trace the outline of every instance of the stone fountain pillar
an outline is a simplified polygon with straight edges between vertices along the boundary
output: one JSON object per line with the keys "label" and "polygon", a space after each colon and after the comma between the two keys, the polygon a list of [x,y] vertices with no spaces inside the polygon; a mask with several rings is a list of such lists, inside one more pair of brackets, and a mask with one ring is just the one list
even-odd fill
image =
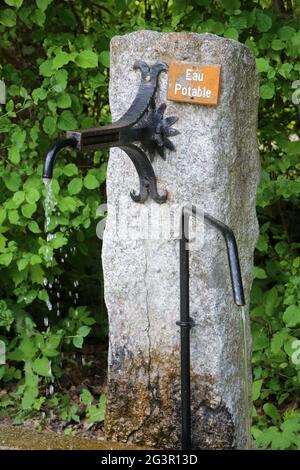
{"label": "stone fountain pillar", "polygon": [[[156,98],[158,103],[167,102],[167,114],[179,116],[175,126],[181,133],[173,139],[177,151],[167,153],[166,161],[156,157],[153,165],[157,176],[159,192],[168,191],[167,209],[175,204],[192,203],[228,225],[234,230],[239,250],[245,292],[248,303],[252,279],[253,253],[258,234],[258,227],[255,210],[256,189],[259,179],[259,160],[256,137],[258,96],[258,81],[254,57],[246,46],[235,41],[208,34],[180,33],[161,33],[149,31],[141,31],[114,38],[111,43],[110,102],[113,121],[122,115],[134,99],[140,80],[140,73],[132,68],[134,61],[141,58],[150,65],[158,61],[221,65],[221,79],[218,105],[201,105],[167,100],[168,73],[161,73]],[[105,298],[109,316],[108,395],[105,426],[107,436],[112,439],[161,448],[180,449],[180,335],[176,322],[179,318],[179,243],[174,237],[155,239],[136,235],[148,209],[155,218],[163,208],[149,199],[142,207],[131,200],[129,192],[138,186],[136,170],[120,149],[112,149],[110,156],[107,180],[108,214],[102,253],[105,285]],[[193,448],[212,449],[245,447],[245,409],[243,397],[242,344],[239,309],[233,302],[224,239],[212,229],[206,228],[202,248],[191,253],[191,315],[197,326],[191,330],[192,419]],[[161,216],[160,228],[169,222],[167,216]],[[250,329],[247,324],[248,343],[251,347]]]}

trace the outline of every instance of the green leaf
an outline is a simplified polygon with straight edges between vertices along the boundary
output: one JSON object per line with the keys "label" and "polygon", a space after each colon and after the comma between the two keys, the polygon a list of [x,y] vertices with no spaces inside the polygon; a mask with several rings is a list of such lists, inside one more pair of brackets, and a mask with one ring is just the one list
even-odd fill
{"label": "green leaf", "polygon": [[300,31],[297,32],[297,33],[293,35],[292,40],[292,44],[297,47],[298,46],[300,45]]}
{"label": "green leaf", "polygon": [[296,32],[295,29],[289,26],[283,26],[278,30],[278,34],[281,39],[286,40],[290,40]]}
{"label": "green leaf", "polygon": [[66,89],[68,81],[68,74],[67,70],[63,69],[59,69],[61,70],[56,71],[54,75],[51,78],[51,83],[54,91],[58,93],[60,93]]}
{"label": "green leaf", "polygon": [[235,10],[239,10],[241,5],[241,4],[240,0],[222,0],[222,4],[225,9],[231,12],[232,12]]}
{"label": "green leaf", "polygon": [[31,360],[35,355],[37,351],[37,349],[34,343],[31,338],[27,337],[26,337],[22,339],[19,346],[19,350],[22,352],[23,356],[23,360],[26,361]]}
{"label": "green leaf", "polygon": [[256,23],[257,29],[261,32],[267,32],[272,26],[272,20],[268,15],[264,13],[260,10],[257,10],[256,13]]}
{"label": "green leaf", "polygon": [[44,12],[52,2],[54,0],[36,0],[36,4],[39,9]]}
{"label": "green leaf", "polygon": [[11,27],[15,26],[16,22],[16,16],[15,12],[11,9],[6,8],[1,10],[0,11],[0,24],[5,25],[3,26]]}
{"label": "green leaf", "polygon": [[60,210],[64,213],[68,213],[68,212],[72,213],[76,211],[77,206],[76,201],[75,199],[69,196],[62,198],[58,201],[58,206]]}
{"label": "green leaf", "polygon": [[260,94],[261,98],[266,99],[272,99],[275,93],[275,88],[274,83],[271,82],[266,84],[261,85],[260,90]]}
{"label": "green leaf", "polygon": [[37,233],[41,233],[41,231],[36,221],[30,221],[28,225],[29,230],[34,233],[37,234]]}
{"label": "green leaf", "polygon": [[66,176],[70,177],[78,174],[78,169],[76,165],[72,163],[70,163],[63,167],[63,172]]}
{"label": "green leaf", "polygon": [[34,403],[36,398],[38,395],[38,391],[37,387],[27,387],[23,395],[22,400],[22,409],[27,410],[27,409],[31,409]]}
{"label": "green leaf", "polygon": [[285,78],[289,78],[288,77],[293,68],[293,65],[289,63],[285,63],[281,65],[278,70],[279,74]]}
{"label": "green leaf", "polygon": [[35,189],[34,188],[30,188],[27,192],[26,190],[26,201],[31,204],[33,204],[39,200],[40,196],[39,192]]}
{"label": "green leaf", "polygon": [[229,27],[231,28],[226,29],[224,33],[224,37],[227,38],[231,39],[238,40],[239,36],[239,32],[234,28]]}
{"label": "green leaf", "polygon": [[44,120],[43,124],[43,128],[46,134],[51,135],[52,135],[55,133],[56,129],[56,118],[55,118],[52,116],[47,116]]}
{"label": "green leaf", "polygon": [[299,417],[295,418],[289,418],[284,421],[281,426],[280,426],[282,430],[288,432],[292,432],[299,433],[300,429],[300,421]]}
{"label": "green leaf", "polygon": [[49,360],[45,357],[44,356],[41,358],[35,359],[32,364],[32,368],[34,372],[35,372],[39,375],[45,377],[51,377],[51,368]]}
{"label": "green leaf", "polygon": [[74,346],[78,348],[82,348],[83,344],[83,340],[84,341],[82,336],[77,336],[73,338],[73,342],[72,340]]}
{"label": "green leaf", "polygon": [[0,254],[0,265],[8,266],[11,262],[13,257],[13,254],[11,253],[2,253],[4,254]]}
{"label": "green leaf", "polygon": [[25,143],[26,135],[26,131],[20,127],[18,127],[14,129],[11,135],[11,139],[14,144],[19,148],[22,148],[24,141]]}
{"label": "green leaf", "polygon": [[285,339],[286,337],[286,333],[281,331],[274,334],[271,341],[271,352],[274,354],[278,354],[282,347]]}
{"label": "green leaf", "polygon": [[57,232],[53,240],[52,239],[51,244],[54,250],[55,249],[61,248],[61,247],[66,245],[68,241],[66,237],[63,236],[63,233],[59,232]]}
{"label": "green leaf", "polygon": [[100,60],[101,64],[108,68],[110,67],[110,55],[109,51],[102,51],[100,54]]}
{"label": "green leaf", "polygon": [[21,183],[21,179],[19,175],[17,173],[13,172],[12,172],[4,179],[4,183],[9,190],[13,192],[17,191],[19,188]]}
{"label": "green leaf", "polygon": [[80,396],[82,403],[86,406],[90,406],[92,404],[93,400],[93,396],[89,391],[88,389],[83,389]]}
{"label": "green leaf", "polygon": [[25,269],[28,265],[30,260],[28,259],[30,258],[22,258],[22,259],[17,261],[18,270],[21,271]]}
{"label": "green leaf", "polygon": [[263,381],[264,380],[260,379],[253,382],[252,391],[253,399],[254,401],[258,399],[259,398],[262,385]]}
{"label": "green leaf", "polygon": [[8,212],[8,218],[10,223],[13,224],[18,224],[19,222],[19,212],[16,210],[11,210],[9,211]]}
{"label": "green leaf", "polygon": [[281,50],[285,48],[285,46],[284,42],[279,39],[275,39],[273,40],[272,41],[272,49],[276,51]]}
{"label": "green leaf", "polygon": [[58,348],[61,342],[62,338],[63,337],[59,334],[52,334],[46,341],[45,345],[42,349],[43,354],[47,357],[55,357],[59,355],[60,354],[58,350]]}
{"label": "green leaf", "polygon": [[78,66],[82,68],[94,68],[98,66],[98,56],[95,52],[88,50],[79,53],[75,60]]}
{"label": "green leaf", "polygon": [[265,304],[265,309],[266,315],[270,316],[274,316],[274,310],[277,305],[278,301],[278,295],[276,287],[273,287],[272,289],[267,292]]}
{"label": "green leaf", "polygon": [[84,179],[84,185],[86,188],[91,190],[96,188],[100,186],[100,182],[97,179],[93,174],[87,174]]}
{"label": "green leaf", "polygon": [[265,403],[263,407],[265,414],[271,418],[274,424],[280,422],[280,415],[275,405],[271,403]]}
{"label": "green leaf", "polygon": [[37,207],[35,203],[25,203],[27,204],[23,204],[21,208],[21,211],[24,217],[29,218],[31,218],[34,212],[36,211]]}
{"label": "green leaf", "polygon": [[17,191],[14,195],[12,199],[16,207],[18,207],[24,202],[25,196],[25,192],[23,191]]}
{"label": "green leaf", "polygon": [[293,327],[299,324],[300,324],[300,307],[296,305],[290,305],[285,311],[283,315],[283,320],[288,327]]}
{"label": "green leaf", "polygon": [[10,147],[8,151],[8,157],[11,162],[16,165],[18,165],[20,162],[20,152],[18,147],[14,146],[12,147]]}
{"label": "green leaf", "polygon": [[71,181],[68,185],[68,191],[70,195],[74,195],[79,193],[81,191],[82,187],[82,179],[80,178],[75,178],[71,180]]}
{"label": "green leaf", "polygon": [[53,60],[53,67],[57,69],[59,69],[70,62],[73,58],[73,55],[69,53],[62,51],[60,51],[55,57]]}
{"label": "green leaf", "polygon": [[256,65],[258,72],[266,72],[270,69],[269,60],[264,58],[257,58],[256,61]]}
{"label": "green leaf", "polygon": [[55,72],[55,71],[53,68],[53,63],[51,59],[47,59],[47,60],[41,63],[39,67],[39,73],[43,76],[47,77],[51,77]]}
{"label": "green leaf", "polygon": [[31,267],[31,272],[30,270],[31,278],[32,282],[41,285],[43,285],[45,274],[43,270],[40,265],[36,265]]}
{"label": "green leaf", "polygon": [[259,447],[260,448],[265,449],[270,445],[272,441],[279,432],[277,428],[273,426],[269,428],[260,433],[258,437],[257,438],[256,442]]}
{"label": "green leaf", "polygon": [[40,256],[35,254],[36,255],[32,255],[30,258],[30,263],[32,266],[38,264],[39,264],[43,261],[42,260]]}
{"label": "green leaf", "polygon": [[5,0],[5,3],[10,6],[16,7],[17,9],[21,7],[23,3],[23,0]]}
{"label": "green leaf", "polygon": [[37,104],[39,100],[44,100],[47,96],[47,90],[41,87],[34,89],[32,93],[32,97],[33,99],[35,104]]}
{"label": "green leaf", "polygon": [[63,93],[59,95],[56,100],[56,103],[59,108],[65,109],[70,107],[72,102],[71,103],[71,98],[69,94],[65,93]]}
{"label": "green leaf", "polygon": [[105,416],[105,411],[106,399],[105,395],[101,395],[98,406],[92,406],[88,409],[87,413],[88,417],[88,422],[91,423],[97,422],[101,422],[104,420]]}
{"label": "green leaf", "polygon": [[31,20],[36,24],[41,27],[44,25],[46,18],[45,13],[41,10],[37,8],[38,9],[34,9],[31,15]]}
{"label": "green leaf", "polygon": [[289,449],[290,446],[292,442],[290,436],[286,433],[284,433],[277,431],[278,432],[273,434],[273,435],[271,447],[272,450],[282,450]]}
{"label": "green leaf", "polygon": [[62,130],[72,130],[76,129],[77,125],[77,121],[76,120],[71,112],[72,111],[66,110],[68,111],[63,111],[58,120],[58,128]]}
{"label": "green leaf", "polygon": [[90,327],[86,326],[82,326],[78,329],[77,334],[78,335],[84,337],[85,337],[90,333],[91,329]]}
{"label": "green leaf", "polygon": [[265,270],[259,267],[254,267],[254,278],[257,279],[265,279],[267,278],[267,274],[266,274]]}

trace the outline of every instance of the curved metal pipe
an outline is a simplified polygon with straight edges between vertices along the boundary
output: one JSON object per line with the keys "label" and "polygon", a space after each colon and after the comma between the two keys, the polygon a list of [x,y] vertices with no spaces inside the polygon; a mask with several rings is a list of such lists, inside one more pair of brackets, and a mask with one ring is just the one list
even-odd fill
{"label": "curved metal pipe", "polygon": [[[204,218],[204,222],[211,226],[220,231],[224,238],[226,245],[231,281],[234,301],[237,306],[245,306],[245,300],[242,279],[239,258],[236,240],[232,229],[220,221],[216,219],[207,213],[202,211]],[[197,217],[197,211],[195,206],[189,207],[187,206],[182,209],[188,215]]]}
{"label": "curved metal pipe", "polygon": [[55,142],[55,143],[50,149],[47,154],[44,164],[42,178],[48,179],[52,179],[54,165],[57,153],[64,148],[76,148],[77,146],[77,139],[74,137],[70,137],[72,138],[60,139]]}
{"label": "curved metal pipe", "polygon": [[[190,217],[199,217],[200,213],[195,206],[187,206],[182,209],[181,217],[180,260],[180,321],[176,322],[180,327],[181,343],[181,450],[190,450],[192,446],[191,433],[191,408],[190,387],[191,383],[190,374],[190,329],[194,326],[194,322],[190,315],[189,282],[189,252],[187,244],[189,240],[189,226],[188,222]],[[245,300],[240,266],[237,246],[235,237],[232,229],[218,220],[206,213],[202,211],[200,215],[204,217],[204,222],[210,225],[222,233],[226,244],[233,295],[234,300],[237,306],[241,306],[245,305]]]}

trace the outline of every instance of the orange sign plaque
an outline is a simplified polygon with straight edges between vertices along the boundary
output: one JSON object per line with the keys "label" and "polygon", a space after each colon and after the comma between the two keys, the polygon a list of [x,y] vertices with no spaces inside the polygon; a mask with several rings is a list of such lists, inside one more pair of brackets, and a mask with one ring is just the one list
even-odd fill
{"label": "orange sign plaque", "polygon": [[168,74],[169,78],[168,85],[168,94],[167,98],[170,100],[197,104],[216,105],[218,102],[221,65],[210,65],[190,64],[182,62],[171,62],[169,65],[169,70]]}

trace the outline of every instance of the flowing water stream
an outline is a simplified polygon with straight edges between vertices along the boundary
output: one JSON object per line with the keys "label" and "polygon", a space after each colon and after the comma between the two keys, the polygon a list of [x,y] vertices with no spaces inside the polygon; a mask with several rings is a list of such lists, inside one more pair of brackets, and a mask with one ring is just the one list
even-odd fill
{"label": "flowing water stream", "polygon": [[[45,208],[45,226],[44,226],[47,244],[45,253],[46,265],[50,268],[53,263],[53,252],[51,248],[50,242],[55,238],[55,234],[51,233],[50,228],[52,214],[57,211],[56,202],[53,192],[52,184],[52,180],[44,178],[43,181],[46,189]],[[50,312],[56,307],[56,313],[57,317],[60,317],[61,313],[60,309],[61,285],[59,278],[55,278],[53,284],[48,278],[44,278],[44,287],[48,290],[48,295],[51,291],[51,298],[54,304],[49,300],[46,301],[47,308],[50,316]],[[74,306],[75,308],[78,303],[79,297],[78,287],[79,289],[79,281],[75,280],[73,283],[74,290],[68,292],[69,297],[73,298]],[[50,395],[54,394],[54,378],[52,374],[51,361],[49,361],[49,374],[51,377],[51,384],[46,393]],[[61,263],[64,263],[68,256],[68,252],[63,255],[61,247],[59,253],[59,258]],[[45,328],[49,328],[49,320],[48,316],[44,316],[44,324]],[[70,251],[71,255],[75,253],[76,249],[75,247],[71,247]],[[77,315],[77,310],[75,310],[75,315]],[[67,327],[71,325],[67,322]],[[60,215],[58,211],[57,215]]]}
{"label": "flowing water stream", "polygon": [[243,376],[244,408],[245,418],[246,440],[246,447],[249,451],[252,447],[251,422],[251,416],[252,410],[250,409],[249,394],[249,378],[248,355],[247,333],[246,328],[246,314],[245,307],[241,307],[240,316],[241,330],[242,334],[243,352]]}

